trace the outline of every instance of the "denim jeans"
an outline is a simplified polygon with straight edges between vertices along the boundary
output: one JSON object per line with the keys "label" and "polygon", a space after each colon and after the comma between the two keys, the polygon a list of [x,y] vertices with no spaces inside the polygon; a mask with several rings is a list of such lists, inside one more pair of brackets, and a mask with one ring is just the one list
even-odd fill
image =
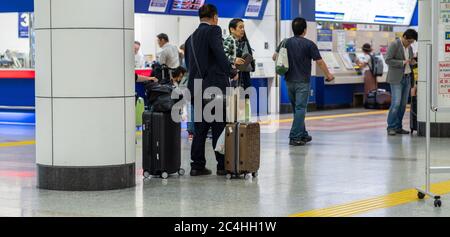
{"label": "denim jeans", "polygon": [[286,81],[289,96],[293,110],[294,116],[293,124],[290,133],[290,139],[298,140],[304,138],[309,135],[306,129],[305,122],[305,118],[307,110],[307,106],[310,93],[310,84],[302,82],[294,82]]}
{"label": "denim jeans", "polygon": [[390,84],[391,89],[392,99],[391,106],[389,112],[387,121],[388,125],[388,130],[398,130],[403,129],[403,119],[406,109],[411,87],[411,79],[410,75],[405,75],[401,80],[400,84]]}

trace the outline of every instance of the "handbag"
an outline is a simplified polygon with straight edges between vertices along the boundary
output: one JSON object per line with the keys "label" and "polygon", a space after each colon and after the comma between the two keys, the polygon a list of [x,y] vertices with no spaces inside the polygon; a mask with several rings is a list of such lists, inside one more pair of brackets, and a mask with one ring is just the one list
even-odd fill
{"label": "handbag", "polygon": [[242,57],[245,61],[245,63],[237,66],[237,69],[242,72],[252,72],[253,70],[252,63],[254,59],[252,55],[249,53],[245,53]]}
{"label": "handbag", "polygon": [[276,73],[281,76],[283,76],[288,72],[289,68],[289,63],[288,54],[286,46],[286,41],[288,40],[284,40],[281,43],[279,51],[276,62]]}

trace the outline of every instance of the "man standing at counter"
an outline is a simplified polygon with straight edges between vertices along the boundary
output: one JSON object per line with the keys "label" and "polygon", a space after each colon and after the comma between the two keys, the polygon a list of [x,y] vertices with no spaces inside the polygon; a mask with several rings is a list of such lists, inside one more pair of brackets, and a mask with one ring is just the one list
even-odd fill
{"label": "man standing at counter", "polygon": [[169,38],[167,34],[162,33],[157,36],[158,45],[163,50],[159,53],[157,61],[162,65],[164,65],[164,64],[168,67],[172,69],[174,69],[180,66],[179,53],[177,46],[173,45],[169,43]]}
{"label": "man standing at counter", "polygon": [[411,82],[412,66],[416,64],[414,57],[413,50],[411,46],[418,38],[418,33],[412,29],[408,29],[401,38],[393,42],[389,47],[386,56],[386,62],[389,67],[387,78],[387,82],[390,83],[391,88],[392,100],[387,121],[388,125],[387,130],[389,136],[394,136],[397,134],[409,134],[409,131],[403,130],[403,118],[405,113],[411,86]]}
{"label": "man standing at counter", "polygon": [[[302,146],[311,141],[312,141],[312,137],[307,132],[305,124],[305,118],[307,110],[308,101],[310,94],[310,82],[312,67],[312,61],[316,61],[317,64],[324,73],[326,81],[330,81],[334,80],[334,76],[330,73],[326,64],[322,58],[316,44],[312,41],[305,38],[307,31],[307,23],[305,19],[301,18],[295,18],[292,23],[292,29],[295,36],[285,40],[284,40],[277,49],[277,54],[280,50],[282,44],[287,49],[289,62],[289,69],[285,76],[289,98],[291,102],[294,114],[294,121],[289,135],[290,141],[289,145],[296,146]],[[274,59],[278,56],[275,54]]]}
{"label": "man standing at counter", "polygon": [[145,68],[145,57],[140,50],[141,46],[141,43],[139,41],[135,41],[134,44],[135,62],[135,67],[136,69],[140,69]]}

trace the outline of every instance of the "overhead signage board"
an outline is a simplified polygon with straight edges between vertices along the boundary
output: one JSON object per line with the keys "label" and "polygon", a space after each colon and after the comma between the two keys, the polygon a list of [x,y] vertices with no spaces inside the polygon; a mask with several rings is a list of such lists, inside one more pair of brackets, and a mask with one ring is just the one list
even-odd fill
{"label": "overhead signage board", "polygon": [[259,16],[261,11],[263,7],[263,0],[249,0],[246,10],[245,15],[245,17],[257,17]]}
{"label": "overhead signage board", "polygon": [[413,14],[417,4],[417,0],[337,0],[316,0],[316,20],[319,21],[346,22],[376,24],[399,25],[410,25]]}
{"label": "overhead signage board", "polygon": [[169,0],[150,0],[148,11],[151,12],[161,13],[165,13],[167,10]]}
{"label": "overhead signage board", "polygon": [[174,0],[172,6],[172,11],[182,11],[193,12],[197,12],[200,8],[205,2],[205,0]]}
{"label": "overhead signage board", "polygon": [[25,13],[19,12],[18,15],[18,38],[29,38],[29,27],[30,21],[29,23],[30,18],[30,14],[29,13]]}

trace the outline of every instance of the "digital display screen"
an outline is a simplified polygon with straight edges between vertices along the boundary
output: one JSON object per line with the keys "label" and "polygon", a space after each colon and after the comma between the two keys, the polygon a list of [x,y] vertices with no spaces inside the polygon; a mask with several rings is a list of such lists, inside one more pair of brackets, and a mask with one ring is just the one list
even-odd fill
{"label": "digital display screen", "polygon": [[319,21],[347,22],[356,23],[380,24],[399,25],[410,25],[415,8],[417,4],[417,0],[336,0],[316,0],[316,20]]}
{"label": "digital display screen", "polygon": [[200,7],[204,5],[205,0],[174,0],[173,3],[172,10],[177,11],[198,11]]}

